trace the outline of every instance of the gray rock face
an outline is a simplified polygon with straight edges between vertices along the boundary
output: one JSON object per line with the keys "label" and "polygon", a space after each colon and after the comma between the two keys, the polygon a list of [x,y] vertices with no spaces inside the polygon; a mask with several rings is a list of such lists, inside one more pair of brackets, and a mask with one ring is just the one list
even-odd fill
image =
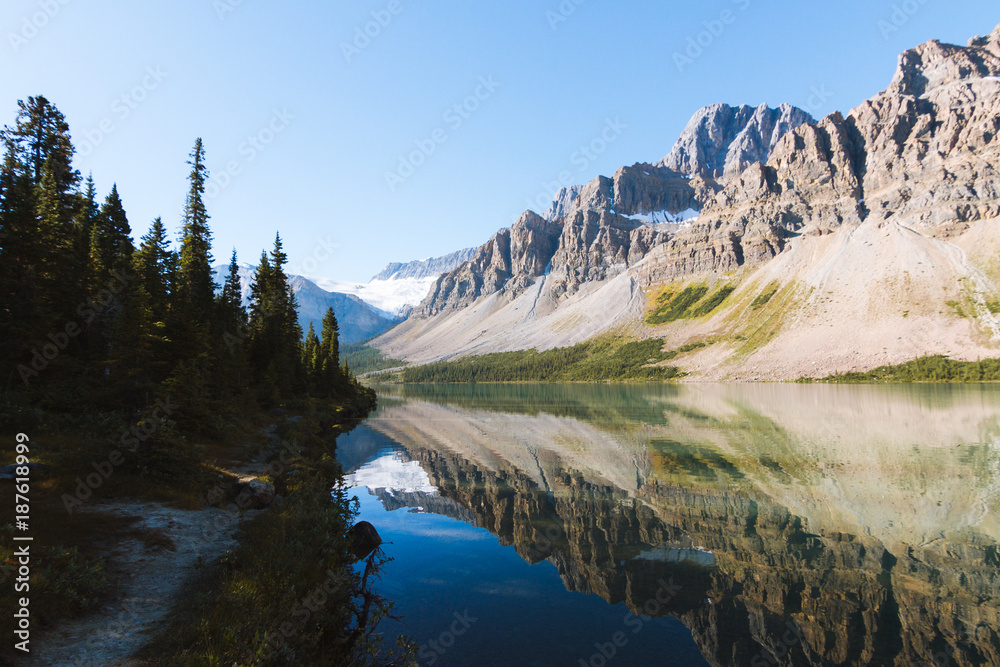
{"label": "gray rock face", "polygon": [[724,104],[715,104],[699,110],[691,119],[672,150],[657,166],[669,168],[681,173],[715,179],[727,179],[737,175],[754,162],[766,162],[778,141],[791,130],[805,124],[814,122],[813,118],[803,110],[782,103],[776,110],[763,105],[755,108],[745,105],[734,107]]}
{"label": "gray rock face", "polygon": [[733,269],[746,263],[763,263],[781,251],[789,237],[799,234],[823,234],[843,225],[856,225],[870,217],[919,228],[932,235],[947,237],[966,230],[971,222],[1000,216],[1000,33],[1000,27],[985,38],[976,38],[967,48],[931,41],[901,55],[897,71],[888,89],[854,108],[846,118],[835,112],[816,125],[805,124],[786,134],[775,146],[766,165],[754,164],[733,180],[706,206],[698,223],[658,248],[644,270],[643,282],[649,284],[700,271]]}
{"label": "gray rock face", "polygon": [[[963,232],[973,221],[1000,217],[1000,26],[988,36],[974,39],[965,47],[929,42],[902,54],[890,87],[846,114],[834,113],[817,123],[806,112],[784,104],[776,109],[713,105],[696,114],[669,155],[657,165],[637,164],[560,193],[545,219],[530,212],[477,251],[474,259],[441,278],[416,313],[422,317],[464,307],[482,296],[498,293],[517,295],[548,270],[544,289],[555,300],[588,282],[607,280],[646,258],[638,280],[647,285],[702,271],[730,270],[771,260],[797,235],[823,235],[842,226],[855,226],[870,218],[895,221],[943,238]],[[675,212],[688,208],[702,211],[698,221],[679,231],[637,222],[626,217],[661,210]]]}
{"label": "gray rock face", "polygon": [[357,296],[325,291],[308,279],[294,275],[289,277],[289,283],[295,295],[298,306],[299,323],[305,333],[311,322],[318,333],[322,330],[322,320],[328,308],[332,306],[339,325],[341,341],[347,343],[366,339],[386,331],[399,321],[367,304]]}
{"label": "gray rock face", "polygon": [[511,228],[500,231],[486,244],[477,249],[473,257],[453,271],[440,276],[421,305],[414,310],[414,316],[425,317],[466,307],[482,296],[500,292],[512,278],[516,279],[510,290],[519,290],[545,272],[557,248],[561,225],[549,221],[529,211],[525,213]]}
{"label": "gray rock face", "polygon": [[456,268],[463,263],[471,259],[476,252],[476,248],[468,248],[441,257],[404,263],[391,263],[381,272],[372,278],[372,280],[388,280],[413,278],[417,279],[437,277]]}
{"label": "gray rock face", "polygon": [[467,307],[483,296],[499,293],[501,297],[512,300],[540,278],[546,275],[545,292],[555,299],[578,290],[584,283],[612,279],[643,258],[651,248],[666,241],[670,233],[607,211],[589,208],[577,211],[553,223],[531,212],[526,212],[515,225],[498,233],[478,250],[474,258],[454,271],[440,277],[425,300],[413,314],[418,317],[427,317]]}
{"label": "gray rock face", "polygon": [[568,214],[573,206],[574,201],[579,197],[584,188],[584,185],[574,185],[567,188],[562,188],[555,196],[551,205],[542,215],[545,219],[553,221],[563,217]]}

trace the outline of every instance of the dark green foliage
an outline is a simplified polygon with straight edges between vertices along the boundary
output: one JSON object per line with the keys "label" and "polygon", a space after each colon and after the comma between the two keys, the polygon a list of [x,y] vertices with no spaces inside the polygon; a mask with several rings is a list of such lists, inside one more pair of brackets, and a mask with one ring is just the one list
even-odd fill
{"label": "dark green foliage", "polygon": [[780,287],[776,284],[770,284],[765,290],[765,291],[756,297],[751,304],[752,310],[757,310],[766,305],[777,292]]}
{"label": "dark green foliage", "polygon": [[692,307],[706,295],[709,287],[702,285],[687,287],[675,296],[669,295],[664,300],[654,311],[647,316],[646,322],[651,325],[657,325],[675,321],[693,316],[691,312]]}
{"label": "dark green foliage", "polygon": [[[69,481],[94,474],[94,464],[117,457],[112,474],[93,493],[149,498],[159,492],[195,494],[218,474],[206,464],[206,438],[224,441],[242,428],[263,422],[262,409],[301,406],[333,415],[314,429],[329,434],[336,421],[363,416],[374,407],[374,393],[364,388],[341,366],[336,317],[329,311],[321,339],[313,333],[303,345],[294,296],[283,269],[287,259],[277,236],[272,253],[266,254],[254,284],[251,315],[244,308],[235,251],[227,280],[217,297],[212,278],[209,218],[203,197],[208,174],[201,139],[194,147],[179,252],[172,250],[163,221],[157,218],[135,249],[125,207],[115,185],[99,207],[94,179],[88,178],[81,194],[67,122],[44,97],[20,103],[16,125],[2,131],[3,162],[0,166],[0,356],[6,372],[0,378],[0,423],[68,443],[50,450],[52,468]],[[255,645],[257,629],[275,636],[273,626],[254,626],[258,618],[287,619],[288,603],[303,591],[281,577],[302,575],[304,587],[321,564],[338,570],[343,599],[354,605],[358,583],[343,560],[348,501],[342,494],[331,499],[329,489],[340,478],[339,468],[327,466],[330,476],[309,478],[319,484],[288,500],[288,513],[274,513],[276,530],[290,539],[270,544],[259,543],[251,533],[249,559],[266,552],[269,579],[257,582],[267,593],[258,600],[276,606],[242,615],[239,641]],[[68,615],[90,607],[108,586],[101,563],[52,542],[33,555],[32,613],[47,622],[46,609],[62,609]],[[335,662],[371,639],[352,635],[350,611],[334,604],[290,647],[310,665],[312,656],[330,656]],[[223,653],[240,647],[227,632],[219,632]],[[306,523],[316,530],[306,536]]]}
{"label": "dark green foliage", "polygon": [[211,233],[208,226],[209,217],[203,199],[208,172],[204,164],[205,153],[201,138],[198,138],[192,151],[190,164],[192,168],[189,178],[190,187],[184,209],[182,237],[179,259],[178,272],[181,293],[186,299],[191,310],[191,317],[198,318],[203,321],[209,316],[213,300],[215,287],[212,277]]}
{"label": "dark green foliage", "polygon": [[989,359],[972,362],[968,362],[952,360],[941,354],[919,358],[903,364],[892,366],[884,366],[865,372],[853,372],[831,375],[821,380],[825,382],[840,383],[897,383],[920,382],[993,382],[1000,381],[1000,359]]}
{"label": "dark green foliage", "polygon": [[651,366],[676,357],[677,351],[662,351],[663,339],[653,339],[626,342],[620,339],[603,339],[565,348],[558,348],[542,352],[532,350],[492,354],[408,368],[402,372],[403,381],[408,383],[443,382],[601,381],[612,380],[668,380],[678,376],[678,368],[670,366]]}
{"label": "dark green foliage", "polygon": [[707,298],[697,307],[693,313],[692,317],[698,317],[710,314],[736,289],[732,286],[724,286]]}
{"label": "dark green foliage", "polygon": [[352,373],[358,375],[371,372],[406,366],[408,362],[402,360],[386,358],[381,351],[365,342],[357,342],[343,345],[340,350],[342,358]]}

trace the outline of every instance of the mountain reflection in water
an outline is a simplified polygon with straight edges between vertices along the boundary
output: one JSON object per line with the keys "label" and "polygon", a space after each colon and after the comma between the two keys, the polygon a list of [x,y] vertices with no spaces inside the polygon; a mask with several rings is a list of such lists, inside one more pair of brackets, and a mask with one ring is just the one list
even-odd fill
{"label": "mountain reflection in water", "polygon": [[[379,410],[359,431],[340,439],[338,452],[358,486],[368,486],[389,510],[404,507],[442,514],[486,529],[531,564],[545,560],[555,565],[565,588],[626,605],[634,613],[676,617],[686,626],[707,662],[714,665],[1000,665],[1000,386],[662,385],[483,385],[477,386],[407,386],[382,389]],[[372,442],[365,432],[393,444],[394,449],[358,453]]]}

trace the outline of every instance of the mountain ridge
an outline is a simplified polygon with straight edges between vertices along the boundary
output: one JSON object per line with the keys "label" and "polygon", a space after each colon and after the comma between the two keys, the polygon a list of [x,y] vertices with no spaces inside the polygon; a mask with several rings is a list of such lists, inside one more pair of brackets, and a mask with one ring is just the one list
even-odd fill
{"label": "mountain ridge", "polygon": [[[997,354],[1000,328],[989,304],[1000,303],[1000,267],[993,258],[1000,243],[994,220],[1000,213],[1000,157],[996,137],[1000,130],[1000,26],[964,47],[931,41],[902,53],[889,87],[845,114],[835,112],[817,122],[791,107],[708,107],[696,113],[672,151],[659,165],[637,164],[557,196],[551,211],[563,214],[553,221],[529,212],[476,251],[475,258],[441,277],[408,321],[375,343],[393,357],[419,362],[475,353],[573,344],[603,332],[620,331],[636,337],[666,337],[673,344],[708,337],[721,343],[693,356],[689,365],[696,378],[766,377],[775,379],[859,369],[932,351],[972,359]],[[655,302],[696,283],[732,287],[722,306],[708,316],[654,326],[643,321]],[[631,218],[655,208],[674,213],[688,207],[699,217],[668,226]],[[750,306],[773,283],[781,299],[763,307]]]}

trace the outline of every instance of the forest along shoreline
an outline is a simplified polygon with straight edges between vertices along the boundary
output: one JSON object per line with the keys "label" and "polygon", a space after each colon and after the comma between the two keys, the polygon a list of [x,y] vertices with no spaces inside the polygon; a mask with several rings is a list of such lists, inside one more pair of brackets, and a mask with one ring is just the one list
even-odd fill
{"label": "forest along shoreline", "polygon": [[[345,494],[334,439],[375,409],[375,394],[360,385],[340,359],[338,322],[332,309],[304,334],[279,234],[260,258],[245,300],[235,251],[223,286],[213,283],[212,234],[204,198],[208,174],[202,140],[195,140],[177,247],[172,247],[164,220],[156,218],[136,247],[123,196],[115,185],[100,204],[94,182],[73,168],[74,149],[65,117],[47,98],[38,95],[19,102],[14,122],[0,133],[0,351],[0,438],[9,443],[0,459],[0,562],[6,605],[2,623],[5,637],[15,638],[14,586],[20,564],[14,548],[30,538],[30,571],[16,595],[28,599],[30,629],[20,649],[11,640],[0,647],[0,661],[33,664],[352,664],[371,654],[396,665],[413,651],[405,645],[396,657],[379,645],[372,633],[389,606],[369,588],[383,558],[380,551],[358,566],[349,535],[357,510]],[[30,460],[28,482],[18,482]]]}

